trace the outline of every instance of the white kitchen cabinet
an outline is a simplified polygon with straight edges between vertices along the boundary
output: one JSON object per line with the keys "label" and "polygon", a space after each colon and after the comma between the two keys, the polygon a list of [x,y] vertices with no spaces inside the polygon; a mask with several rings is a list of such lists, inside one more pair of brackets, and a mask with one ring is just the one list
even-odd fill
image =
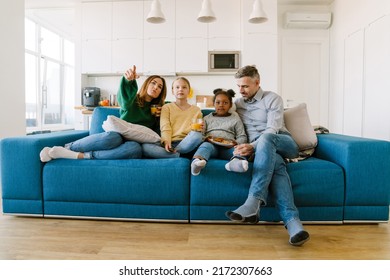
{"label": "white kitchen cabinet", "polygon": [[109,74],[122,73],[132,65],[137,65],[139,73],[143,71],[143,9],[144,1],[127,1],[123,2],[116,2],[82,3],[82,24],[83,28],[82,39],[82,72],[85,73],[99,74],[104,73]]}
{"label": "white kitchen cabinet", "polygon": [[111,40],[112,16],[112,2],[89,2],[81,4],[82,10],[82,40],[97,39]]}
{"label": "white kitchen cabinet", "polygon": [[143,18],[144,24],[144,39],[157,38],[175,38],[175,0],[160,0],[162,11],[165,17],[166,21],[160,24],[150,23],[146,21],[147,16],[150,11],[152,1],[144,1],[144,14]]}
{"label": "white kitchen cabinet", "polygon": [[144,43],[142,39],[118,39],[112,41],[112,68],[111,73],[123,73],[133,65],[137,65],[137,70],[140,74],[144,71],[143,52]]}
{"label": "white kitchen cabinet", "polygon": [[176,11],[178,11],[176,14],[176,38],[180,39],[181,38],[202,38],[206,39],[208,35],[208,24],[197,21],[197,18],[201,8],[203,0],[188,0],[184,1],[176,1]]}
{"label": "white kitchen cabinet", "polygon": [[207,40],[204,38],[180,38],[176,40],[176,72],[184,72],[191,73],[208,72],[208,49]]}
{"label": "white kitchen cabinet", "polygon": [[213,38],[209,38],[208,43],[208,50],[212,51],[213,50],[225,50],[236,51],[241,49],[241,42],[240,37],[215,37]]}
{"label": "white kitchen cabinet", "polygon": [[[277,11],[277,4],[272,0],[262,0],[270,19],[266,24],[251,24],[247,22],[250,13],[252,9],[253,1],[222,0],[212,0],[212,6],[217,18],[216,22],[208,23],[201,23],[196,20],[202,5],[203,0],[160,0],[161,6],[166,19],[165,23],[157,24],[148,23],[146,19],[151,7],[152,0],[143,1],[128,1],[86,2],[81,4],[82,10],[82,73],[97,74],[112,74],[121,73],[134,64],[138,66],[138,72],[148,74],[152,73],[171,74],[178,72],[191,73],[203,73],[208,71],[208,50],[242,50],[242,64],[266,63],[270,60],[277,65],[273,50],[271,57],[267,57],[267,52],[276,47],[274,37],[277,33],[276,15]],[[264,40],[268,40],[272,36],[272,43],[267,42],[267,51],[258,53],[258,46],[264,44]],[[273,77],[270,81],[274,82]]]}
{"label": "white kitchen cabinet", "polygon": [[113,2],[112,40],[112,66],[111,73],[123,73],[133,65],[137,65],[137,72],[143,72],[143,45],[144,19],[143,15],[144,5],[143,1],[123,1],[119,2]]}
{"label": "white kitchen cabinet", "polygon": [[241,1],[233,0],[212,0],[212,7],[217,19],[216,21],[208,24],[208,30],[209,50],[240,50],[241,27],[240,18],[241,5]]}
{"label": "white kitchen cabinet", "polygon": [[144,1],[144,7],[144,67],[143,72],[147,75],[154,73],[164,75],[169,75],[175,73],[175,0],[160,0],[163,13],[166,19],[165,23],[155,24],[147,22],[146,19],[151,7],[151,1]]}
{"label": "white kitchen cabinet", "polygon": [[202,5],[203,0],[189,0],[185,1],[176,1],[176,11],[181,11],[176,13],[176,72],[183,73],[183,72],[190,73],[194,73],[207,72],[208,34],[208,24],[202,23],[197,21],[197,18]]}
{"label": "white kitchen cabinet", "polygon": [[109,73],[111,70],[111,45],[112,23],[112,2],[89,2],[87,3],[82,3],[82,47],[82,73]]}
{"label": "white kitchen cabinet", "polygon": [[144,27],[143,29],[144,21],[143,13],[144,7],[144,1],[124,1],[122,2],[113,2],[112,32],[112,38],[113,40],[134,38],[132,39],[143,39]]}
{"label": "white kitchen cabinet", "polygon": [[82,45],[82,73],[111,73],[111,40],[83,40]]}
{"label": "white kitchen cabinet", "polygon": [[143,72],[147,75],[153,74],[168,75],[173,75],[175,72],[175,40],[168,38],[150,38],[144,40],[144,67]]}

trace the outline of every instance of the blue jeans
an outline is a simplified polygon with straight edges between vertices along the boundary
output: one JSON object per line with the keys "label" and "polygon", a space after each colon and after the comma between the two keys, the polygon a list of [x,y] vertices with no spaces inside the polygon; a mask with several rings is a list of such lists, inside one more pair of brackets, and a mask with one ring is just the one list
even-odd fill
{"label": "blue jeans", "polygon": [[289,134],[262,134],[259,138],[259,140],[255,149],[255,156],[253,166],[252,180],[249,191],[249,195],[254,197],[260,200],[262,205],[265,206],[269,191],[275,200],[275,204],[285,225],[292,220],[299,220],[299,214],[294,202],[293,192],[290,179],[288,175],[284,158],[294,158],[298,156],[298,146]]}
{"label": "blue jeans", "polygon": [[158,144],[152,144],[148,143],[142,144],[142,152],[145,157],[154,158],[175,158],[180,157],[181,152],[184,154],[189,153],[196,149],[203,141],[203,137],[201,132],[191,131],[184,139],[180,141],[176,141],[172,142],[172,146],[177,152],[167,152],[164,147]]}
{"label": "blue jeans", "polygon": [[127,159],[142,158],[142,152],[141,145],[134,141],[126,141],[125,143],[120,133],[110,131],[112,132],[106,132],[95,134],[93,134],[73,142],[66,144],[65,147],[71,150],[76,152],[80,152],[84,153],[84,159]]}
{"label": "blue jeans", "polygon": [[200,157],[206,160],[206,161],[210,159],[211,158],[216,158],[230,160],[233,156],[233,154],[234,148],[227,148],[220,146],[215,145],[209,142],[203,142],[199,147],[196,152],[195,151],[194,157]]}

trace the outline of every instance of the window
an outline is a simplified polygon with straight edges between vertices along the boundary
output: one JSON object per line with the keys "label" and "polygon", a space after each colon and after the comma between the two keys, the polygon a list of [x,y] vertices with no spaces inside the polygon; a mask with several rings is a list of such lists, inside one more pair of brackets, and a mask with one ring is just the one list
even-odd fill
{"label": "window", "polygon": [[74,43],[35,22],[28,18],[25,18],[25,64],[26,120],[27,133],[39,133],[49,131],[73,128],[74,120],[74,99],[75,73],[74,69],[75,51]]}

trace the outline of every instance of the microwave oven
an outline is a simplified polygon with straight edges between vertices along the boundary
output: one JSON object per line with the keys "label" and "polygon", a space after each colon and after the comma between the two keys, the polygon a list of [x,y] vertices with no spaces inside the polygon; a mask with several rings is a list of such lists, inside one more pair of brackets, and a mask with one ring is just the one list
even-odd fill
{"label": "microwave oven", "polygon": [[238,51],[209,51],[208,54],[209,60],[208,67],[208,71],[211,72],[218,72],[231,71],[233,72],[238,70],[240,66],[240,52]]}

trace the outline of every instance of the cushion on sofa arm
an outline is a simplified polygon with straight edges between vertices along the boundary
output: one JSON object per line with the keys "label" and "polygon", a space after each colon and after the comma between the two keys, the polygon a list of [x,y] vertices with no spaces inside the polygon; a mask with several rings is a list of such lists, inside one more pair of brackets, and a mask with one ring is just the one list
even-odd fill
{"label": "cushion on sofa arm", "polygon": [[285,110],[284,115],[284,119],[285,125],[288,130],[299,147],[299,150],[302,151],[315,148],[317,145],[317,136],[311,123],[309,117],[307,110],[307,107],[305,103],[301,103],[295,107]]}

